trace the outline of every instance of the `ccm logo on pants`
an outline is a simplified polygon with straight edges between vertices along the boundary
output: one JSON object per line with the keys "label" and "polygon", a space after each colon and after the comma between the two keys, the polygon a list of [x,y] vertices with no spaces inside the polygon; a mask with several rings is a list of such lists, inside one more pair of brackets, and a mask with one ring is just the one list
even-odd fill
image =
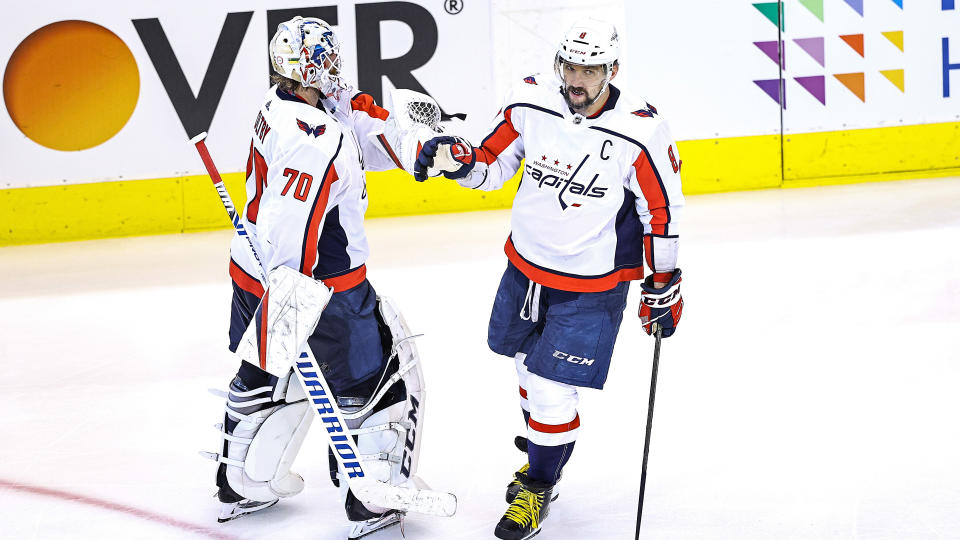
{"label": "ccm logo on pants", "polygon": [[554,350],[553,357],[573,363],[581,365],[592,365],[595,359],[590,359],[574,355],[569,354],[558,350]]}

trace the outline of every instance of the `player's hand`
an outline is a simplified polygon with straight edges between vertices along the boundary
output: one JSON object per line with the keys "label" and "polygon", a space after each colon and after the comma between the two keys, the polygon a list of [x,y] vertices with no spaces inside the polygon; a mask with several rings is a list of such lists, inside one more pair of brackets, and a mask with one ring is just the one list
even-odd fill
{"label": "player's hand", "polygon": [[671,273],[657,273],[646,277],[642,284],[641,303],[639,310],[639,315],[645,332],[649,335],[655,333],[659,326],[662,330],[662,337],[666,338],[673,334],[680,320],[683,307],[683,301],[680,291],[681,271],[678,267]]}
{"label": "player's hand", "polygon": [[475,152],[471,144],[461,137],[445,136],[439,136],[431,139],[422,145],[414,167],[414,178],[418,181],[424,181],[429,176],[431,168],[436,169],[450,179],[457,179],[465,177],[472,169],[475,162]]}

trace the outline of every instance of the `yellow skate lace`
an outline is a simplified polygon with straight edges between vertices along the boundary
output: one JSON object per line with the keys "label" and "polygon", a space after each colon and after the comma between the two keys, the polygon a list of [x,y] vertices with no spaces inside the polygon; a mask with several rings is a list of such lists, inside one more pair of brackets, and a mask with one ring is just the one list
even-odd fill
{"label": "yellow skate lace", "polygon": [[530,524],[534,530],[539,527],[539,522],[540,514],[543,502],[543,495],[532,492],[524,488],[520,492],[514,500],[503,517],[512,521],[524,527]]}
{"label": "yellow skate lace", "polygon": [[510,483],[509,486],[519,485],[522,483],[518,480],[516,475],[521,473],[525,473],[527,472],[529,468],[529,463],[525,464],[515,473],[514,478]]}

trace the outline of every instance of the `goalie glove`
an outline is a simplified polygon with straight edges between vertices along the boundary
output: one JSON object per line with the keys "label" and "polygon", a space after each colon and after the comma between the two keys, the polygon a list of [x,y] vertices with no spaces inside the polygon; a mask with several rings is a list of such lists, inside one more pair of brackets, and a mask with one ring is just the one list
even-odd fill
{"label": "goalie glove", "polygon": [[[646,277],[641,286],[641,304],[639,310],[639,315],[645,332],[649,335],[654,334],[659,326],[662,330],[662,337],[666,338],[673,334],[680,320],[683,307],[683,301],[680,291],[681,271],[678,267],[671,273],[656,273]],[[668,282],[665,286],[658,288],[654,286],[655,278],[665,279],[669,276]]]}
{"label": "goalie glove", "polygon": [[431,169],[439,170],[447,179],[459,179],[468,175],[473,168],[476,161],[475,151],[471,144],[461,137],[447,136],[439,136],[431,139],[422,145],[414,167],[414,176],[417,181],[425,181]]}

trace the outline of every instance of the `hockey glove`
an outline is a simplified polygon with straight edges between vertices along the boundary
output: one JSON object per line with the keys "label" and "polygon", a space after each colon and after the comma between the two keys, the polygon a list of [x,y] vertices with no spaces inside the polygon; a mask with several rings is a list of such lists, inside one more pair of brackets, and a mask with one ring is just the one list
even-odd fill
{"label": "hockey glove", "polygon": [[414,176],[417,181],[424,181],[429,175],[429,168],[439,169],[447,179],[458,179],[467,176],[475,165],[475,152],[471,144],[463,138],[448,136],[440,136],[431,139],[422,145],[414,167]]}
{"label": "hockey glove", "polygon": [[[647,276],[641,285],[642,290],[639,314],[644,330],[649,335],[655,333],[658,327],[662,329],[662,337],[666,338],[673,334],[680,320],[683,307],[683,300],[680,292],[681,272],[679,268],[668,274],[656,274]],[[654,286],[654,277],[664,277],[669,276],[669,281],[665,286],[658,288]]]}

